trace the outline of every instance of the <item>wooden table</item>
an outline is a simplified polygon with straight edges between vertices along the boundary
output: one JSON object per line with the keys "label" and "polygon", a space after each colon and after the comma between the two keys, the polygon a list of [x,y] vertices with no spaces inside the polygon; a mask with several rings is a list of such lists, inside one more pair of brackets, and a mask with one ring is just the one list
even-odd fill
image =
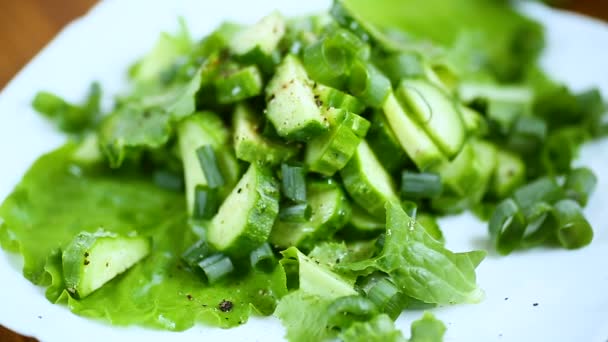
{"label": "wooden table", "polygon": [[[85,13],[97,0],[29,0],[9,1],[0,1],[0,89],[53,37],[58,33],[61,28],[73,19]],[[563,7],[585,14],[608,20],[608,2],[600,0],[567,0],[560,3],[564,3]],[[0,342],[31,342],[35,340],[14,333],[0,326]]]}

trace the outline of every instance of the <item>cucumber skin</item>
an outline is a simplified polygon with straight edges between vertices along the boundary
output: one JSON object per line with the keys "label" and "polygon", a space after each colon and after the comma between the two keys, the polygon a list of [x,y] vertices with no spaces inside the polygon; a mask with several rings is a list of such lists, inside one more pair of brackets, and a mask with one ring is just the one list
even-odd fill
{"label": "cucumber skin", "polygon": [[[396,195],[392,198],[386,198],[383,194],[376,191],[375,189],[368,187],[367,182],[370,180],[362,180],[361,176],[368,177],[360,172],[362,162],[357,152],[354,155],[348,163],[340,172],[344,186],[355,202],[360,206],[368,211],[372,215],[379,218],[385,218],[385,203],[389,200],[398,200]],[[394,190],[394,186],[391,183],[391,186]],[[386,178],[390,179],[390,175]]]}
{"label": "cucumber skin", "polygon": [[[246,223],[242,230],[241,234],[233,240],[226,246],[217,246],[211,238],[211,234],[209,234],[209,242],[219,250],[232,256],[239,257],[245,256],[265,242],[269,236],[279,211],[279,201],[280,197],[279,188],[279,182],[274,177],[270,169],[261,165],[251,164],[256,170],[255,184],[250,185],[255,189],[243,189],[240,191],[255,191],[255,205],[244,215],[247,215]],[[234,208],[234,210],[243,210],[243,208]],[[233,192],[239,190],[235,188]]]}

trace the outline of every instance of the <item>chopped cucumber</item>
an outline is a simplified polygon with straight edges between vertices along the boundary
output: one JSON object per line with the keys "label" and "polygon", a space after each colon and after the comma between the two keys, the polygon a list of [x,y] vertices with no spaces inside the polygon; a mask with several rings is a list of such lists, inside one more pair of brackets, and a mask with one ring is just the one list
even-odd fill
{"label": "chopped cucumber", "polygon": [[313,87],[313,92],[316,99],[321,103],[318,103],[329,108],[340,108],[356,114],[361,114],[365,109],[365,104],[355,97],[332,87],[331,87],[316,83]]}
{"label": "chopped cucumber", "polygon": [[305,222],[287,222],[279,220],[275,224],[269,239],[271,243],[278,247],[285,248],[292,246],[297,246],[304,249],[311,249],[314,243],[320,239],[326,239],[342,227],[349,221],[351,212],[349,203],[343,191],[337,183],[333,182],[310,181],[307,186],[307,199],[312,212],[310,219]]}
{"label": "chopped cucumber", "polygon": [[400,84],[397,90],[397,95],[407,106],[420,125],[449,159],[453,158],[461,150],[466,138],[465,129],[460,112],[456,105],[456,102],[452,99],[443,91],[427,81],[423,80],[418,80],[404,79]]}
{"label": "chopped cucumber", "polygon": [[374,152],[379,161],[390,174],[394,173],[403,169],[406,164],[411,164],[411,162],[401,146],[398,140],[390,126],[385,116],[379,111],[375,111],[371,118],[371,125],[366,140]]}
{"label": "chopped cucumber", "polygon": [[307,147],[305,160],[307,165],[311,171],[320,173],[327,176],[331,176],[344,167],[351,158],[362,139],[365,136],[370,125],[368,121],[362,117],[342,109],[331,108],[324,112],[332,126],[331,131],[310,141]]}
{"label": "chopped cucumber", "polygon": [[348,163],[341,171],[341,175],[346,189],[355,202],[365,209],[371,214],[377,217],[384,217],[385,213],[385,203],[389,201],[398,201],[398,197],[396,193],[392,178],[382,166],[367,143],[363,140],[359,145],[355,154]]}
{"label": "chopped cucumber", "polygon": [[493,195],[498,198],[504,198],[508,196],[516,189],[526,181],[526,170],[525,165],[522,159],[516,155],[508,151],[502,149],[498,149],[497,152],[496,168],[491,180],[490,190]]}
{"label": "chopped cucumber", "polygon": [[246,105],[242,104],[236,106],[233,116],[232,121],[234,128],[234,137],[233,139],[237,158],[252,163],[258,162],[271,165],[276,165],[291,158],[296,155],[298,149],[294,146],[288,145],[273,141],[261,135],[259,131],[261,128],[261,123]]}
{"label": "chopped cucumber", "polygon": [[77,235],[63,251],[62,260],[64,278],[67,290],[77,298],[84,298],[120,274],[126,271],[149,254],[151,249],[149,238],[138,236],[122,236],[102,230],[93,233],[83,232]]}
{"label": "chopped cucumber", "polygon": [[225,185],[220,188],[221,198],[225,197],[235,183],[238,176],[238,165],[236,159],[228,148],[225,147],[228,141],[229,133],[220,118],[212,112],[202,112],[191,116],[180,123],[177,130],[179,142],[180,152],[184,166],[188,212],[192,215],[194,211],[196,190],[197,186],[207,186],[208,182],[206,178],[197,153],[198,149],[206,145],[212,146],[217,156],[217,162],[220,170],[225,180]]}
{"label": "chopped cucumber", "polygon": [[289,54],[278,67],[275,74],[268,84],[266,91],[268,101],[266,115],[275,128],[279,136],[293,140],[306,141],[328,130],[328,123],[316,102],[311,86],[312,82],[298,59]]}
{"label": "chopped cucumber", "polygon": [[393,94],[390,94],[382,108],[389,124],[396,136],[403,149],[421,171],[428,170],[431,166],[444,162],[446,158],[437,146],[418,123],[407,113]]}
{"label": "chopped cucumber", "polygon": [[279,12],[274,11],[253,25],[245,28],[235,34],[229,43],[229,47],[232,52],[239,57],[240,60],[246,63],[252,63],[260,65],[264,70],[269,71],[274,63],[276,49],[285,32],[286,26],[285,20]]}
{"label": "chopped cucumber", "polygon": [[270,233],[279,210],[279,185],[269,169],[261,165],[252,164],[222,204],[217,214],[211,221],[207,235],[209,243],[217,249],[230,255],[241,256],[246,255],[266,241]]}

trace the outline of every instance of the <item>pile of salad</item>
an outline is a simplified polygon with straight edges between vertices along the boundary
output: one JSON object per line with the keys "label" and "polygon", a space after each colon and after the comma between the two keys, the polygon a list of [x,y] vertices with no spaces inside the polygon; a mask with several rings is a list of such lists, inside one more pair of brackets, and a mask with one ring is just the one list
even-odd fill
{"label": "pile of salad", "polygon": [[[596,89],[576,94],[541,71],[536,60],[543,47],[542,27],[514,11],[506,1],[470,0],[381,1],[335,0],[328,12],[289,19],[274,11],[249,27],[227,21],[202,39],[192,39],[183,23],[176,34],[162,33],[154,48],[129,68],[130,90],[117,95],[111,112],[100,111],[101,87],[95,82],[83,104],[74,104],[46,91],[37,93],[32,106],[70,136],[66,145],[38,159],[0,208],[0,241],[4,249],[24,255],[24,277],[45,288],[48,300],[65,305],[75,313],[121,325],[138,325],[180,331],[199,323],[228,328],[244,324],[252,314],[279,317],[290,341],[407,341],[393,323],[403,310],[483,301],[484,293],[477,285],[475,271],[487,251],[452,252],[446,248],[437,217],[471,210],[488,223],[488,238],[496,252],[505,255],[539,245],[578,249],[591,243],[594,233],[582,211],[598,180],[588,168],[571,167],[581,143],[608,134],[605,103]],[[441,341],[446,327],[429,312],[412,324],[410,341]]]}

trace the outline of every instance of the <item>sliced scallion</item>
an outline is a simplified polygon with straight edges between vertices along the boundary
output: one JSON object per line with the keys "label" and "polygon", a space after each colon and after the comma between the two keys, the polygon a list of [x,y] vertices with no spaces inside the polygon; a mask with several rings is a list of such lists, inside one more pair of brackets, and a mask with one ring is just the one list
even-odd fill
{"label": "sliced scallion", "polygon": [[250,263],[253,269],[262,271],[267,272],[273,269],[276,264],[276,259],[272,250],[268,243],[265,243],[258,248],[252,251],[250,255]]}
{"label": "sliced scallion", "polygon": [[404,198],[414,199],[425,198],[433,198],[438,196],[442,193],[443,189],[441,178],[438,174],[432,173],[416,173],[408,171],[404,171],[402,174],[401,193]]}
{"label": "sliced scallion", "polygon": [[283,195],[293,201],[298,203],[302,203],[306,201],[306,172],[303,166],[297,166],[286,164],[281,164],[282,182],[282,189]]}
{"label": "sliced scallion", "polygon": [[205,258],[198,263],[198,265],[202,270],[208,282],[212,284],[223,278],[233,272],[234,268],[233,264],[229,257],[218,253],[219,254],[214,254]]}
{"label": "sliced scallion", "polygon": [[217,188],[223,186],[225,182],[219,167],[218,164],[214,149],[211,145],[203,145],[196,150],[197,155],[200,165],[204,172],[207,183],[210,188]]}
{"label": "sliced scallion", "polygon": [[311,216],[312,212],[311,208],[308,204],[304,203],[300,203],[290,206],[282,207],[279,212],[279,220],[285,222],[305,222],[309,220]]}

